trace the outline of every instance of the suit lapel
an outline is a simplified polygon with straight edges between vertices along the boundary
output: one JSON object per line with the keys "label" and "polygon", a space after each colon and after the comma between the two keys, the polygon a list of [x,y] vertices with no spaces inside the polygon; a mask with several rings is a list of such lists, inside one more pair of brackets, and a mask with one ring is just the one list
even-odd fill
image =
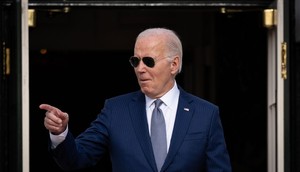
{"label": "suit lapel", "polygon": [[145,98],[143,94],[138,94],[138,96],[134,98],[134,100],[129,104],[130,114],[132,120],[132,124],[135,131],[137,137],[140,143],[140,145],[148,162],[155,172],[156,168],[154,156],[152,148],[151,141],[149,134],[148,124],[146,116],[145,103]]}
{"label": "suit lapel", "polygon": [[179,100],[177,111],[176,118],[172,135],[169,151],[166,159],[165,163],[162,168],[165,169],[169,166],[177,152],[179,148],[183,141],[188,129],[190,122],[191,121],[194,109],[191,106],[186,95],[186,93],[181,90]]}

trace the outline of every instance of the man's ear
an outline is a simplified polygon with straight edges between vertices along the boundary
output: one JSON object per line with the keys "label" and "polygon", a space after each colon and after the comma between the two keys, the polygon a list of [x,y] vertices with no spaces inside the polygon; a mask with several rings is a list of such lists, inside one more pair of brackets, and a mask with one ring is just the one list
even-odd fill
{"label": "man's ear", "polygon": [[172,60],[171,64],[171,68],[172,74],[176,74],[178,72],[179,68],[179,62],[180,64],[179,59],[179,57],[177,56]]}

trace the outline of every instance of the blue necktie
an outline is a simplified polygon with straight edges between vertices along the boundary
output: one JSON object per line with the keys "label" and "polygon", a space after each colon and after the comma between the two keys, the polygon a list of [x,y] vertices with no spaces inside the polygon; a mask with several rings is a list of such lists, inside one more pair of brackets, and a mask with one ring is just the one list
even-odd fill
{"label": "blue necktie", "polygon": [[159,99],[158,99],[153,103],[155,103],[155,107],[152,114],[151,125],[151,138],[153,150],[157,167],[158,171],[160,171],[162,166],[164,163],[167,153],[167,148],[166,131],[165,122],[163,114],[160,108],[159,109],[160,106],[163,102]]}

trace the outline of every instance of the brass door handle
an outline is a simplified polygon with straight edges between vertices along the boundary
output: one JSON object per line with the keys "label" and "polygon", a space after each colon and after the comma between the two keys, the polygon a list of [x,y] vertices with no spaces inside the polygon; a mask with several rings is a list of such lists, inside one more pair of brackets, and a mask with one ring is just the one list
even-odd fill
{"label": "brass door handle", "polygon": [[285,42],[284,41],[281,45],[281,76],[283,79],[287,79],[287,43]]}

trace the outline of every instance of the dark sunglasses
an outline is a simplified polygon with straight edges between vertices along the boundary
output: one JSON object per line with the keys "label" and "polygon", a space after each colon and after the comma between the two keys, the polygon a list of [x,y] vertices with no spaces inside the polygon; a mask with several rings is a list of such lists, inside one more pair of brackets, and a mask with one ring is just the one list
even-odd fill
{"label": "dark sunglasses", "polygon": [[132,67],[137,67],[139,64],[141,60],[142,60],[144,64],[148,67],[153,68],[155,65],[155,61],[157,61],[163,59],[165,58],[163,58],[156,60],[152,57],[145,57],[141,58],[133,56],[131,56],[129,60],[130,63]]}

